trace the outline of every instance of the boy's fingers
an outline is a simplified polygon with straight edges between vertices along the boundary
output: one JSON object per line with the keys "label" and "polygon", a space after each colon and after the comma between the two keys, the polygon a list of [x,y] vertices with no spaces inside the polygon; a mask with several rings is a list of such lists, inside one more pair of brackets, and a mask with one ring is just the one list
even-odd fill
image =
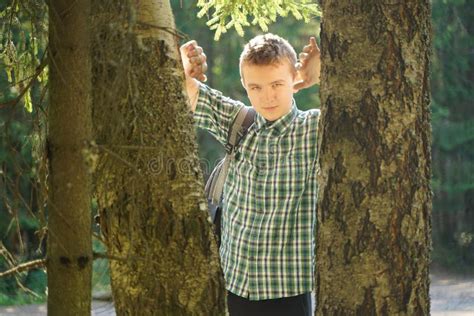
{"label": "boy's fingers", "polygon": [[200,56],[196,56],[198,57],[194,57],[190,58],[190,63],[194,65],[195,66],[200,66],[204,64],[205,62],[206,64],[206,57]]}
{"label": "boy's fingers", "polygon": [[185,44],[188,49],[191,47],[196,47],[198,45],[196,40],[192,40],[190,41]]}
{"label": "boy's fingers", "polygon": [[202,51],[200,52],[194,52],[190,53],[187,55],[191,63],[198,64],[204,63],[207,59],[207,56]]}
{"label": "boy's fingers", "polygon": [[188,53],[188,57],[191,57],[198,56],[203,53],[203,49],[201,47],[197,46],[193,47],[193,49],[190,49]]}
{"label": "boy's fingers", "polygon": [[208,67],[207,63],[201,63],[203,64],[193,66],[189,71],[189,75],[192,77],[197,79],[203,81],[207,80],[207,76],[206,78],[205,73],[207,71]]}
{"label": "boy's fingers", "polygon": [[201,66],[202,72],[205,73],[207,71],[208,67],[207,63],[205,61]]}
{"label": "boy's fingers", "polygon": [[203,52],[200,56],[201,60],[201,64],[202,64],[206,63],[207,59],[207,57]]}
{"label": "boy's fingers", "polygon": [[310,37],[308,45],[304,46],[303,51],[304,53],[308,53],[308,54],[312,53],[319,52],[319,48],[317,45],[317,43],[315,37]]}
{"label": "boy's fingers", "polygon": [[[189,48],[187,52],[187,56],[190,57],[198,56],[199,54],[199,49],[196,47],[191,47],[193,48]],[[201,50],[202,52],[202,49]]]}
{"label": "boy's fingers", "polygon": [[198,65],[202,63],[202,59],[198,56],[194,57],[191,57],[189,60],[191,61],[189,62],[195,65]]}
{"label": "boy's fingers", "polygon": [[303,52],[299,54],[299,59],[302,60],[306,59],[308,57],[308,53],[305,53]]}
{"label": "boy's fingers", "polygon": [[192,41],[189,41],[182,45],[181,48],[182,49],[185,51],[188,51],[193,47],[197,45],[197,42],[194,40],[190,40]]}
{"label": "boy's fingers", "polygon": [[313,52],[318,53],[320,52],[319,46],[318,46],[315,38],[313,37],[311,37],[310,40],[313,47]]}
{"label": "boy's fingers", "polygon": [[294,89],[296,90],[300,90],[308,87],[309,86],[306,81],[302,80],[303,81],[300,81],[294,84]]}
{"label": "boy's fingers", "polygon": [[302,51],[306,53],[309,53],[311,51],[312,47],[309,45],[305,45],[307,46],[304,46]]}

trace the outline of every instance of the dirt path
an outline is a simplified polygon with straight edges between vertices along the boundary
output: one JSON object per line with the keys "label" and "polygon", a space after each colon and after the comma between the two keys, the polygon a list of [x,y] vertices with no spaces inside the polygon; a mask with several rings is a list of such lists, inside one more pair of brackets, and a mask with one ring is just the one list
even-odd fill
{"label": "dirt path", "polygon": [[436,316],[474,316],[474,278],[467,278],[455,277],[440,273],[431,275],[431,286],[430,290],[431,302],[431,315]]}
{"label": "dirt path", "polygon": [[[431,275],[431,286],[430,290],[431,300],[431,316],[474,316],[474,278],[463,278],[446,275],[440,273]],[[46,315],[46,306],[44,305],[30,305],[22,306],[0,307],[0,316],[8,316],[12,315],[23,316],[42,316]],[[115,316],[115,311],[111,302],[101,301],[93,301],[91,316]]]}
{"label": "dirt path", "polygon": [[[47,315],[47,311],[45,303],[40,305],[28,305],[20,306],[0,307],[0,316],[8,316],[12,315],[19,316],[43,316]],[[92,308],[91,316],[115,316],[115,311],[112,302],[97,301],[93,301]]]}

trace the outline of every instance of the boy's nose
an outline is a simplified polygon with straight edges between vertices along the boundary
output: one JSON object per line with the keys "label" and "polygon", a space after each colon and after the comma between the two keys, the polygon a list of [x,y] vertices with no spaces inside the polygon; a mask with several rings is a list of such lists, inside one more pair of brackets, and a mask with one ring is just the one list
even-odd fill
{"label": "boy's nose", "polygon": [[265,101],[272,101],[274,99],[275,95],[274,91],[271,89],[266,89],[264,95]]}

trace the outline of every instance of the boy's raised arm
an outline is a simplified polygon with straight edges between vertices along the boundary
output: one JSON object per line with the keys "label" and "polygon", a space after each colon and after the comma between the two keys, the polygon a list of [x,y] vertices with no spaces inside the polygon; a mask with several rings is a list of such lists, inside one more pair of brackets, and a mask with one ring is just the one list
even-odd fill
{"label": "boy's raised arm", "polygon": [[186,79],[186,88],[188,95],[190,99],[191,111],[194,112],[196,108],[197,101],[199,92],[199,84],[198,80],[205,82],[207,79],[205,73],[207,70],[206,56],[203,51],[203,50],[194,39],[184,44],[180,48],[180,52],[184,70]]}

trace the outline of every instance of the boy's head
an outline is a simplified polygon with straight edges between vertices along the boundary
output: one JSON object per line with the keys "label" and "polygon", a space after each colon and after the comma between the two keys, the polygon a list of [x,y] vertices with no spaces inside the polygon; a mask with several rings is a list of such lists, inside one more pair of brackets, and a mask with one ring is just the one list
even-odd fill
{"label": "boy's head", "polygon": [[297,71],[295,65],[297,61],[296,53],[294,49],[285,39],[273,34],[260,35],[255,37],[247,43],[240,57],[240,71],[242,84],[246,90],[251,103],[257,112],[269,121],[275,121],[290,112],[294,90],[293,86],[297,79]]}

